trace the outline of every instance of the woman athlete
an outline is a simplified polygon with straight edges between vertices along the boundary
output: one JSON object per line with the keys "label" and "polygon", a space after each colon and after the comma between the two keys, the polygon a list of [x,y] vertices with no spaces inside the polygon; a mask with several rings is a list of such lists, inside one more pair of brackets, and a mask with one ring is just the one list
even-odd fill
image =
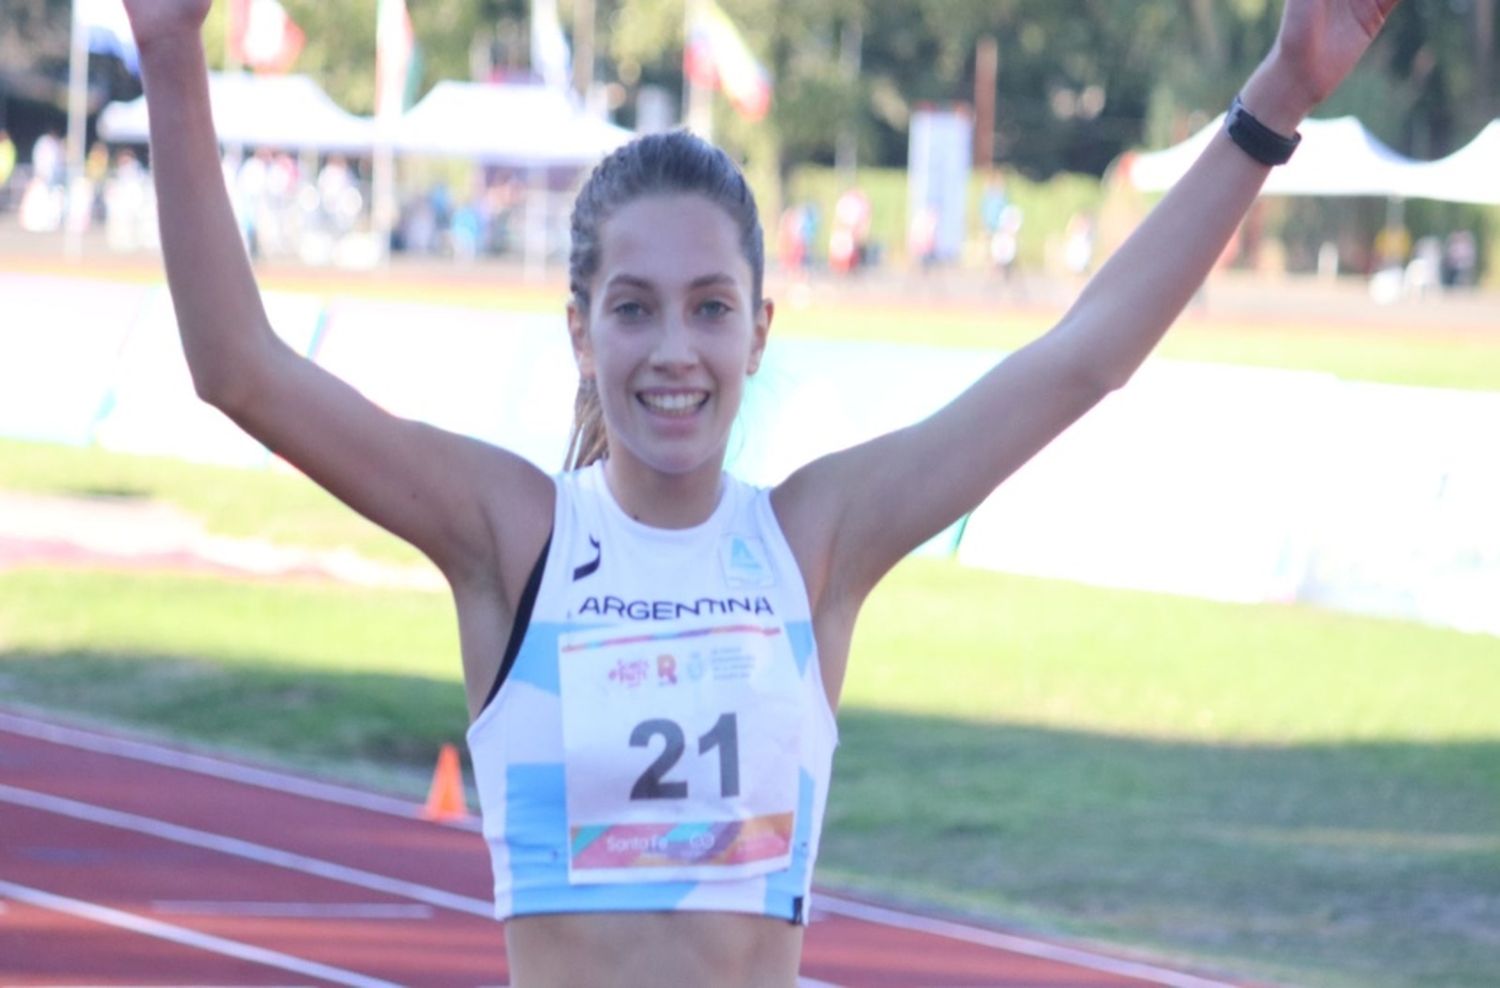
{"label": "woman athlete", "polygon": [[199,34],[211,0],[125,0],[142,56],[166,273],[197,393],[354,509],[422,550],[448,579],[457,608],[473,757],[514,983],[520,986],[795,985],[834,738],[834,717],[856,616],[867,594],[898,559],[980,503],[1006,477],[1134,373],[1206,277],[1305,115],[1337,87],[1368,47],[1397,0],[1288,0],[1274,48],[1244,85],[1229,124],[1049,332],[1013,354],[926,421],[809,463],[771,489],[753,489],[723,472],[726,444],[746,380],[759,366],[775,310],[762,293],[763,238],[749,189],[723,153],[684,134],[642,138],[610,156],[581,191],[574,214],[567,325],[580,374],[579,424],[569,469],[553,477],[504,449],[390,415],[283,344],[271,330],[224,190]]}

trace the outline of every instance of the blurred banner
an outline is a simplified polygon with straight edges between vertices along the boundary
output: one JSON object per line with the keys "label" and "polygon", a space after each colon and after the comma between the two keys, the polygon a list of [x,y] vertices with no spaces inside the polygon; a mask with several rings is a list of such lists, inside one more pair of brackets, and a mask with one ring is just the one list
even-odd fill
{"label": "blurred banner", "polygon": [[772,94],[770,74],[751,52],[737,28],[713,0],[696,0],[689,17],[684,58],[684,73],[692,84],[721,90],[740,114],[752,121],[763,119],[769,110]]}
{"label": "blurred banner", "polygon": [[415,75],[419,65],[413,28],[404,0],[378,0],[376,41],[377,45],[375,110],[377,118],[394,118],[413,102],[416,94]]}
{"label": "blurred banner", "polygon": [[278,0],[231,0],[229,7],[229,27],[227,43],[231,60],[259,72],[282,75],[293,67],[305,44],[305,34],[292,20]]}
{"label": "blurred banner", "polygon": [[532,0],[530,24],[530,53],[532,70],[547,87],[567,91],[572,86],[572,71],[569,47],[558,16],[556,0]]}
{"label": "blurred banner", "polygon": [[100,281],[79,292],[77,282],[67,278],[0,276],[0,296],[5,297],[5,320],[0,325],[0,435],[22,439],[84,446],[92,442],[96,417],[105,408],[116,376],[118,353],[148,300],[148,293],[139,285]]}
{"label": "blurred banner", "polygon": [[[1084,583],[1250,604],[1295,602],[1500,636],[1500,461],[1493,455],[1500,424],[1500,393],[1439,390],[1345,381],[1327,374],[1156,360],[1023,467],[972,513],[925,548],[971,566]],[[247,466],[269,464],[268,453],[195,396],[177,338],[170,301],[164,287],[0,274],[8,318],[0,332],[0,435]],[[516,314],[492,308],[268,291],[267,310],[281,337],[391,411],[506,447],[551,473],[561,469],[577,379],[563,315]],[[1004,356],[1001,352],[792,338],[770,346],[729,442],[728,468],[752,483],[774,485],[809,460],[917,421],[939,408]]]}
{"label": "blurred banner", "polygon": [[910,119],[908,181],[908,254],[924,264],[951,262],[960,259],[966,234],[967,193],[972,157],[973,117],[966,106],[940,108],[925,106],[915,110]]}

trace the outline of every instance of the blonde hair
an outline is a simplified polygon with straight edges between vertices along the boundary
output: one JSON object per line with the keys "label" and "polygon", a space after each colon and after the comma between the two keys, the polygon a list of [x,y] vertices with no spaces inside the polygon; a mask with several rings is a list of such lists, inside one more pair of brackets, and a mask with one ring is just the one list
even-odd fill
{"label": "blonde hair", "polygon": [[594,378],[582,377],[579,382],[575,402],[573,429],[564,463],[564,469],[572,471],[586,467],[608,455],[608,444],[602,408]]}

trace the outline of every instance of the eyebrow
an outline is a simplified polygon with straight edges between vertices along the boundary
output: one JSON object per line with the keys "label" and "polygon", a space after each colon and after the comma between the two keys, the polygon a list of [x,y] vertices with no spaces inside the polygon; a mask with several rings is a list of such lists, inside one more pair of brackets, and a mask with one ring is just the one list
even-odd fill
{"label": "eyebrow", "polygon": [[[610,277],[605,286],[606,290],[617,287],[630,287],[651,290],[656,290],[656,284],[648,279],[627,273],[620,273]],[[700,276],[689,282],[687,286],[690,290],[725,284],[737,287],[738,283],[735,278],[727,273],[719,272]]]}

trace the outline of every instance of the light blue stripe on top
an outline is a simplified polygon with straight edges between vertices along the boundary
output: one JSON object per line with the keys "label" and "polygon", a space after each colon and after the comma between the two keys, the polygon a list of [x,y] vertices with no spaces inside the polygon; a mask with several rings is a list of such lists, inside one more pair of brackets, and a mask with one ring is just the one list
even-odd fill
{"label": "light blue stripe on top", "polygon": [[815,789],[815,784],[810,774],[804,769],[799,772],[800,784],[791,862],[788,869],[767,875],[765,910],[766,914],[792,920],[797,918],[794,907],[795,900],[806,895],[810,884],[809,874]]}
{"label": "light blue stripe on top", "polygon": [[554,695],[560,695],[560,675],[558,665],[558,640],[561,635],[585,627],[568,623],[554,623],[533,621],[528,627],[508,678],[534,687]]}
{"label": "light blue stripe on top", "polygon": [[812,625],[810,621],[787,621],[785,625],[789,642],[800,674],[806,674],[807,666],[815,648],[815,639]]}
{"label": "light blue stripe on top", "polygon": [[552,763],[521,763],[507,767],[506,836],[512,884],[512,910],[515,915],[568,912],[673,910],[697,885],[693,882],[655,882],[622,884],[573,885],[569,883],[566,808],[566,786],[563,765]]}

